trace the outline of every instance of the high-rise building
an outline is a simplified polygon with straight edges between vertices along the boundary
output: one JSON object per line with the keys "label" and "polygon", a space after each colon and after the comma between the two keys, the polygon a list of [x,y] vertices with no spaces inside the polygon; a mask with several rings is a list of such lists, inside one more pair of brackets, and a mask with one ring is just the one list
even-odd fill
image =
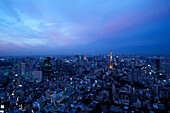
{"label": "high-rise building", "polygon": [[135,87],[133,87],[132,92],[133,96],[135,93]]}
{"label": "high-rise building", "polygon": [[108,55],[107,54],[103,57],[105,57],[105,65],[108,65],[109,59]]}
{"label": "high-rise building", "polygon": [[155,83],[153,87],[154,91],[154,93],[157,97],[158,93],[158,85],[156,84]]}
{"label": "high-rise building", "polygon": [[57,70],[60,70],[62,68],[63,64],[62,59],[58,59],[56,60],[56,64],[57,68],[56,66]]}
{"label": "high-rise building", "polygon": [[112,55],[112,51],[111,49],[110,60],[110,64],[109,66],[112,70],[113,68],[113,60]]}
{"label": "high-rise building", "polygon": [[34,75],[33,79],[37,81],[35,82],[41,82],[42,78],[42,71],[34,71]]}
{"label": "high-rise building", "polygon": [[118,65],[119,62],[119,56],[116,56],[116,61]]}
{"label": "high-rise building", "polygon": [[28,67],[27,66],[24,78],[27,80],[29,80],[33,78],[33,70],[32,66]]}
{"label": "high-rise building", "polygon": [[52,66],[51,61],[51,57],[47,57],[47,58],[48,59],[44,60],[43,65],[43,78],[49,78],[49,77],[52,73]]}
{"label": "high-rise building", "polygon": [[18,61],[17,68],[17,73],[20,74],[21,74],[21,61]]}
{"label": "high-rise building", "polygon": [[24,75],[25,75],[25,63],[21,63],[21,74]]}
{"label": "high-rise building", "polygon": [[20,61],[19,61],[17,66],[17,70],[18,74],[20,74],[24,76],[25,74],[25,63],[24,63]]}
{"label": "high-rise building", "polygon": [[116,59],[115,66],[119,66],[120,62],[119,64],[119,56],[116,56]]}
{"label": "high-rise building", "polygon": [[8,82],[8,78],[6,76],[2,75],[0,75],[0,93],[3,91]]}
{"label": "high-rise building", "polygon": [[80,62],[84,60],[84,56],[83,55],[79,55],[79,60]]}
{"label": "high-rise building", "polygon": [[132,69],[134,70],[136,66],[135,65],[135,59],[133,57],[132,62]]}
{"label": "high-rise building", "polygon": [[155,59],[155,65],[157,69],[160,69],[160,59]]}
{"label": "high-rise building", "polygon": [[139,61],[139,56],[136,56],[136,65],[138,65]]}

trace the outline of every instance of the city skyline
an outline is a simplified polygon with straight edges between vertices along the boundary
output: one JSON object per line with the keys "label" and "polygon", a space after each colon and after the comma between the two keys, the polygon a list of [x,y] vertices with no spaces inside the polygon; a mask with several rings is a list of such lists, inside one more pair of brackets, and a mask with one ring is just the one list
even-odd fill
{"label": "city skyline", "polygon": [[170,32],[170,1],[154,0],[146,1],[148,0],[139,1],[131,0],[125,1],[111,0],[107,1],[107,2],[103,0],[71,1],[68,2],[60,0],[43,1],[37,0],[38,1],[28,0],[23,1],[15,0],[0,0],[0,52],[0,56],[32,55],[62,55],[85,54],[109,54],[112,47],[113,54],[158,54],[169,55],[170,51],[169,42]]}

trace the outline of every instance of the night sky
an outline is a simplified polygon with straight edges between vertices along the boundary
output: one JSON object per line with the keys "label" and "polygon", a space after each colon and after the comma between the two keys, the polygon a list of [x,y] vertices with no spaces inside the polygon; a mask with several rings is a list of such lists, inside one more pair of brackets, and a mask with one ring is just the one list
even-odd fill
{"label": "night sky", "polygon": [[98,54],[108,54],[112,47],[113,54],[157,54],[170,55],[170,0],[0,0],[0,56],[15,55],[64,55],[85,54],[89,54],[93,55]]}

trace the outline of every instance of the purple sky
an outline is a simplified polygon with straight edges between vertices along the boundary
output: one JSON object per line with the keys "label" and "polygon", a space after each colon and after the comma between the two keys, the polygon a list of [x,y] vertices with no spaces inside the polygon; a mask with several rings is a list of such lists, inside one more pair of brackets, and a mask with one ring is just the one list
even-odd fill
{"label": "purple sky", "polygon": [[0,56],[9,55],[56,55],[79,54],[105,54],[109,53],[111,48],[112,48],[114,54],[170,54],[170,0],[98,0],[26,0],[0,0]]}

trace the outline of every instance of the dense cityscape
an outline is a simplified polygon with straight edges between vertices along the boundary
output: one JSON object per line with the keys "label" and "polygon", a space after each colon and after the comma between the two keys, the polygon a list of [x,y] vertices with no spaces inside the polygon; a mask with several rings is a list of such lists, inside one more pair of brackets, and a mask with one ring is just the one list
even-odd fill
{"label": "dense cityscape", "polygon": [[0,113],[170,113],[170,0],[0,0]]}
{"label": "dense cityscape", "polygon": [[90,56],[81,55],[67,56],[36,56],[0,57],[0,62],[0,112],[17,113],[52,113],[57,112],[80,113],[108,113],[112,112],[121,113],[132,113],[137,112],[141,113],[148,112],[152,113],[157,112],[169,112],[170,104],[170,66],[169,57],[143,56],[112,55],[112,50],[111,53],[106,55]]}

